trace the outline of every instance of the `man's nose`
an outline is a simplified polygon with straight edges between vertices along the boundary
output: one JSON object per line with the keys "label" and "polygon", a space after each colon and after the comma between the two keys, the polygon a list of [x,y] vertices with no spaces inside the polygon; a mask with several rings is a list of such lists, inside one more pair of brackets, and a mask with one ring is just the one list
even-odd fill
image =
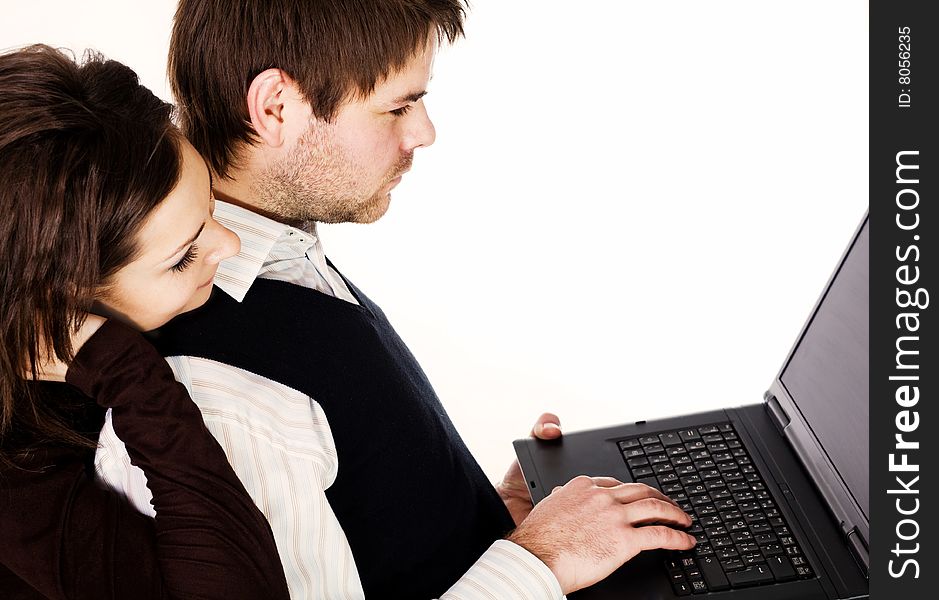
{"label": "man's nose", "polygon": [[406,118],[405,129],[402,139],[401,148],[404,152],[409,153],[419,147],[426,147],[432,145],[435,140],[436,134],[434,126],[429,117],[426,110],[423,99],[416,103]]}

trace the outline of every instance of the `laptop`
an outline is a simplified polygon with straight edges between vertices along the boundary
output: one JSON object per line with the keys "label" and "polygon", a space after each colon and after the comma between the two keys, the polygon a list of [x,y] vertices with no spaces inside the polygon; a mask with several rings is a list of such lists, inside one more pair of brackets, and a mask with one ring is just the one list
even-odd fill
{"label": "laptop", "polygon": [[699,540],[695,549],[685,552],[643,552],[599,584],[571,595],[570,599],[665,599],[703,596],[733,599],[843,599],[868,597],[869,535],[869,234],[866,214],[762,402],[734,408],[571,433],[553,441],[526,439],[513,442],[534,503],[543,499],[554,488],[581,474],[613,476],[624,482],[640,482],[655,487],[676,501],[694,519],[689,532]]}

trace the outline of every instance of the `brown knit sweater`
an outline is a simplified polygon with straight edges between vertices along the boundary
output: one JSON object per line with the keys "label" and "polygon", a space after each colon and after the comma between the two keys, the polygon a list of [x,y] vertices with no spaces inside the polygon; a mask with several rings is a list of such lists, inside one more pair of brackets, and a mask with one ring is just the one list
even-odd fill
{"label": "brown knit sweater", "polygon": [[[1,598],[108,599],[190,598],[223,599],[288,599],[287,585],[270,527],[227,462],[224,452],[205,427],[199,411],[158,353],[137,333],[109,319],[81,349],[67,373],[67,383],[40,382],[33,385],[47,400],[61,399],[63,406],[76,397],[85,409],[68,413],[75,430],[98,431],[103,422],[103,409],[112,408],[114,430],[125,443],[132,462],[145,472],[157,515],[153,520],[136,512],[119,494],[101,487],[94,481],[93,450],[25,440],[34,449],[14,467],[0,468],[0,594]],[[11,436],[19,445],[23,436]]]}

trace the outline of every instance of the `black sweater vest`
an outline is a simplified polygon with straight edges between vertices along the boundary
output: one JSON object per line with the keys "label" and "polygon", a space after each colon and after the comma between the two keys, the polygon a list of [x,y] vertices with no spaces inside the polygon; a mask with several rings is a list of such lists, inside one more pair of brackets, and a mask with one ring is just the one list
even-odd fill
{"label": "black sweater vest", "polygon": [[436,598],[446,591],[496,539],[501,538],[514,526],[509,513],[455,429],[420,366],[380,309],[348,281],[349,288],[360,302],[359,306],[303,287],[279,281],[257,279],[241,304],[216,288],[206,306],[183,315],[153,334],[152,340],[164,356],[184,355],[210,359],[250,371],[308,394],[324,408],[336,444],[339,463],[338,477],[325,493],[349,541],[367,598]]}

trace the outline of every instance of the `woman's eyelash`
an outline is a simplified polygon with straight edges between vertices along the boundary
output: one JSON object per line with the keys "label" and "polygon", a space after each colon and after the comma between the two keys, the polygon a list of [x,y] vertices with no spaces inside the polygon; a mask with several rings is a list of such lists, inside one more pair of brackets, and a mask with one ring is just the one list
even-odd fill
{"label": "woman's eyelash", "polygon": [[192,265],[198,254],[198,248],[194,243],[176,264],[171,267],[173,271],[178,273],[186,270],[188,267]]}
{"label": "woman's eyelash", "polygon": [[393,115],[398,116],[402,116],[408,113],[412,107],[410,104],[390,111]]}

